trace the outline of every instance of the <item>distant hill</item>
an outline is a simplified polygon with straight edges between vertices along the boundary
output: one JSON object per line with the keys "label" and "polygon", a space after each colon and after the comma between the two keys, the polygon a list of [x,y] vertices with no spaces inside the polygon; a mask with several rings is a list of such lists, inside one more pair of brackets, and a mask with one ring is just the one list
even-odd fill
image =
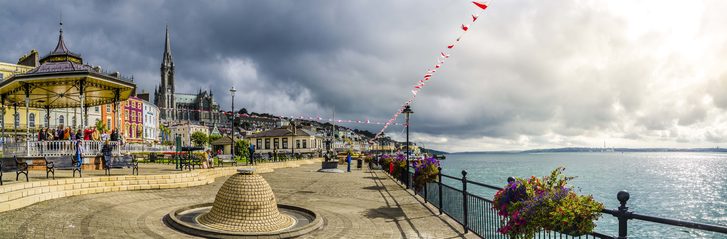
{"label": "distant hill", "polygon": [[568,147],[564,148],[536,149],[520,151],[479,151],[457,152],[454,154],[500,154],[523,153],[567,153],[571,152],[575,153],[590,152],[712,152],[727,153],[727,148],[614,148],[610,148],[605,150],[602,148],[574,147]]}
{"label": "distant hill", "polygon": [[612,150],[612,152],[727,152],[727,149],[723,148],[616,148],[604,150],[603,148],[592,148],[572,147],[567,148],[540,149],[521,151],[523,153],[537,153],[560,152],[601,152],[608,151]]}
{"label": "distant hill", "polygon": [[442,151],[431,149],[429,149],[422,147],[421,150],[423,152],[434,154],[440,155],[449,154],[448,152]]}

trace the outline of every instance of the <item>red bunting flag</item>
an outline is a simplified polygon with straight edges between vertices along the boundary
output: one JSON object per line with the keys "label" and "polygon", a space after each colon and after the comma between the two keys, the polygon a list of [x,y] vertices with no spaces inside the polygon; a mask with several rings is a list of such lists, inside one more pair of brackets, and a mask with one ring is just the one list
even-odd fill
{"label": "red bunting flag", "polygon": [[435,68],[440,68],[440,67],[439,63],[438,65],[435,65]]}
{"label": "red bunting flag", "polygon": [[481,3],[479,2],[473,1],[473,5],[474,4],[479,7],[483,10],[484,10],[488,7],[485,3]]}
{"label": "red bunting flag", "polygon": [[450,55],[443,53],[445,52],[441,52],[441,56],[445,58],[448,58],[449,56]]}
{"label": "red bunting flag", "polygon": [[477,14],[473,14],[472,17],[472,22],[474,22],[478,19],[478,15]]}
{"label": "red bunting flag", "polygon": [[448,45],[447,48],[449,49],[451,49],[455,46],[453,45]]}
{"label": "red bunting flag", "polygon": [[426,74],[425,73],[424,78],[428,78],[432,76],[432,74]]}
{"label": "red bunting flag", "polygon": [[463,31],[467,31],[469,28],[469,26],[467,25],[462,24],[461,28],[462,28]]}

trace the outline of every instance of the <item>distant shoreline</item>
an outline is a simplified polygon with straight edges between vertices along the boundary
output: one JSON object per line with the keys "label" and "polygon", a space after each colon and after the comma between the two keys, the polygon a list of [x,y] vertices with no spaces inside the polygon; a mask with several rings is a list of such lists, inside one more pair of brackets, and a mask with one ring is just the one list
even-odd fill
{"label": "distant shoreline", "polygon": [[592,153],[615,152],[704,152],[723,153],[727,153],[727,148],[610,148],[606,149],[602,148],[581,148],[577,147],[575,148],[564,148],[542,149],[525,150],[515,151],[482,151],[460,152],[453,152],[447,154],[506,154],[529,153]]}

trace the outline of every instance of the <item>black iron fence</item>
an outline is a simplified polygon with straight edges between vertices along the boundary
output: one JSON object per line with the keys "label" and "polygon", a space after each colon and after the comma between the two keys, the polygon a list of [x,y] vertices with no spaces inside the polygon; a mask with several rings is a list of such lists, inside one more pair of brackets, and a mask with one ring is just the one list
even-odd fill
{"label": "black iron fence", "polygon": [[[464,227],[465,234],[470,231],[483,238],[509,238],[497,231],[504,223],[502,219],[493,208],[493,200],[471,193],[468,189],[468,185],[494,190],[499,190],[503,188],[474,181],[468,180],[466,170],[462,170],[462,176],[458,177],[442,174],[439,167],[439,173],[436,181],[427,183],[421,190],[415,190],[416,195],[421,196],[425,201],[438,209],[440,214],[446,214]],[[540,239],[585,238],[624,239],[628,238],[628,220],[634,220],[707,231],[727,237],[727,226],[706,224],[639,214],[628,210],[626,204],[630,197],[628,192],[620,191],[616,196],[621,205],[616,209],[603,209],[602,214],[607,215],[613,215],[618,221],[618,235],[611,235],[595,232],[579,236],[575,236],[553,231],[541,231],[534,237]],[[407,176],[405,172],[395,179],[408,188],[413,188],[414,169],[410,167],[410,172]],[[461,182],[461,185],[447,185],[442,179],[447,179]],[[381,166],[387,172],[388,166]]]}

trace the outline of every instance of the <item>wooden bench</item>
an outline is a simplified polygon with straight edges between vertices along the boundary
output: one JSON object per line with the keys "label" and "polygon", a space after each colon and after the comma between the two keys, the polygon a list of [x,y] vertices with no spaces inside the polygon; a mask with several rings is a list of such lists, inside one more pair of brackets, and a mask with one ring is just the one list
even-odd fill
{"label": "wooden bench", "polygon": [[194,169],[196,167],[194,166],[199,166],[200,169],[202,165],[202,162],[200,158],[195,156],[187,157],[189,156],[182,156],[181,159],[182,170],[184,170],[184,168],[186,168],[190,171]]}
{"label": "wooden bench", "polygon": [[67,156],[49,157],[45,157],[44,159],[46,166],[46,177],[48,178],[49,173],[52,174],[52,178],[54,179],[55,169],[72,169],[74,179],[76,171],[78,171],[80,177],[82,177],[81,163],[77,160],[75,156]]}
{"label": "wooden bench", "polygon": [[229,163],[235,166],[237,166],[237,161],[233,159],[231,155],[217,155],[218,161],[218,166],[224,167],[224,163]]}
{"label": "wooden bench", "polygon": [[30,181],[29,180],[28,175],[28,164],[22,160],[21,160],[14,156],[15,157],[9,158],[2,158],[0,164],[0,185],[2,185],[2,180],[3,172],[9,172],[16,171],[16,181],[19,181],[19,174],[24,174],[26,178],[26,182]]}
{"label": "wooden bench", "polygon": [[138,175],[139,170],[138,169],[138,161],[136,161],[135,157],[131,155],[124,155],[120,156],[112,156],[109,161],[103,156],[103,163],[105,174],[110,176],[110,168],[132,168],[132,175]]}

